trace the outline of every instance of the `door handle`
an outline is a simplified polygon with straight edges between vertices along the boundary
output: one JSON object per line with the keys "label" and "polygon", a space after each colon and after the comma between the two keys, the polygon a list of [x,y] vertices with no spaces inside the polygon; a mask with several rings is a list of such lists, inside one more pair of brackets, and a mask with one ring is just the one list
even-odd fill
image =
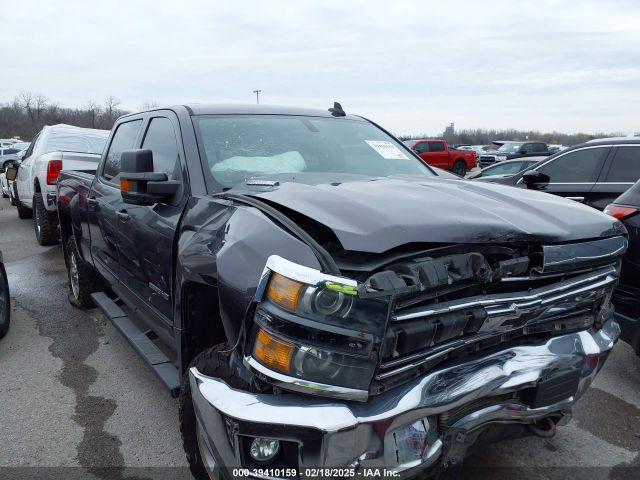
{"label": "door handle", "polygon": [[577,196],[568,196],[570,197],[565,197],[565,198],[578,202],[582,203],[585,201],[585,197]]}
{"label": "door handle", "polygon": [[130,217],[126,210],[122,210],[116,212],[117,215],[119,220],[125,222],[129,220],[130,218]]}

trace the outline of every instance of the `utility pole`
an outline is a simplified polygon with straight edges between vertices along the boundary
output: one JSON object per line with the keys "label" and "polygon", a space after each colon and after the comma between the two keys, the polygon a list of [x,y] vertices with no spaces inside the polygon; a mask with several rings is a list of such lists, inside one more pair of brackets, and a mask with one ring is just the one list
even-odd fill
{"label": "utility pole", "polygon": [[255,90],[252,92],[256,94],[256,103],[259,104],[259,94],[263,91],[260,89],[256,90]]}

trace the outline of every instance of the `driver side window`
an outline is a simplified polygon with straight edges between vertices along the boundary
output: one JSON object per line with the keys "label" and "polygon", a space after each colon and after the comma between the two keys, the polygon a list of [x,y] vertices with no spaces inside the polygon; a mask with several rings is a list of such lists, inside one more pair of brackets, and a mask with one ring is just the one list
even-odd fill
{"label": "driver side window", "polygon": [[120,171],[120,158],[123,151],[135,148],[135,144],[142,121],[142,119],[132,121],[120,124],[115,132],[107,153],[105,159],[102,176],[107,182],[118,183]]}
{"label": "driver side window", "polygon": [[425,141],[424,143],[420,143],[416,148],[416,152],[419,154],[424,153],[428,151],[428,145]]}
{"label": "driver side window", "polygon": [[554,159],[537,170],[549,176],[551,183],[586,183],[595,182],[600,171],[608,148],[587,148],[571,152]]}
{"label": "driver side window", "polygon": [[33,139],[30,144],[23,157],[23,160],[25,160],[31,156],[36,145],[39,139],[40,133],[38,133]]}

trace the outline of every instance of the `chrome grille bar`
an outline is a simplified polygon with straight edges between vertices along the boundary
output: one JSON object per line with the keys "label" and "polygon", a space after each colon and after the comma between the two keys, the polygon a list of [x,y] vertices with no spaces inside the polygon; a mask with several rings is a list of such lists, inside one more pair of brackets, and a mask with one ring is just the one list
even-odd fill
{"label": "chrome grille bar", "polygon": [[466,299],[442,303],[414,309],[392,316],[392,321],[397,322],[440,315],[474,307],[505,307],[514,304],[518,305],[522,308],[529,308],[555,302],[568,296],[579,294],[594,289],[611,285],[617,281],[617,272],[614,266],[552,285],[531,290],[530,292],[517,294],[499,294],[471,297]]}

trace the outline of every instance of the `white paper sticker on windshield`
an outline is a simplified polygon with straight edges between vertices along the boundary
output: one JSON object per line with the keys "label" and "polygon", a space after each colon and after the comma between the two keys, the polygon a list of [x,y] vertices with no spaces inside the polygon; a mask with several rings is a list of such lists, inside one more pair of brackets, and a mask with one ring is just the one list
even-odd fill
{"label": "white paper sticker on windshield", "polygon": [[401,159],[408,160],[409,158],[396,146],[392,142],[388,141],[381,141],[365,140],[366,143],[385,159]]}

